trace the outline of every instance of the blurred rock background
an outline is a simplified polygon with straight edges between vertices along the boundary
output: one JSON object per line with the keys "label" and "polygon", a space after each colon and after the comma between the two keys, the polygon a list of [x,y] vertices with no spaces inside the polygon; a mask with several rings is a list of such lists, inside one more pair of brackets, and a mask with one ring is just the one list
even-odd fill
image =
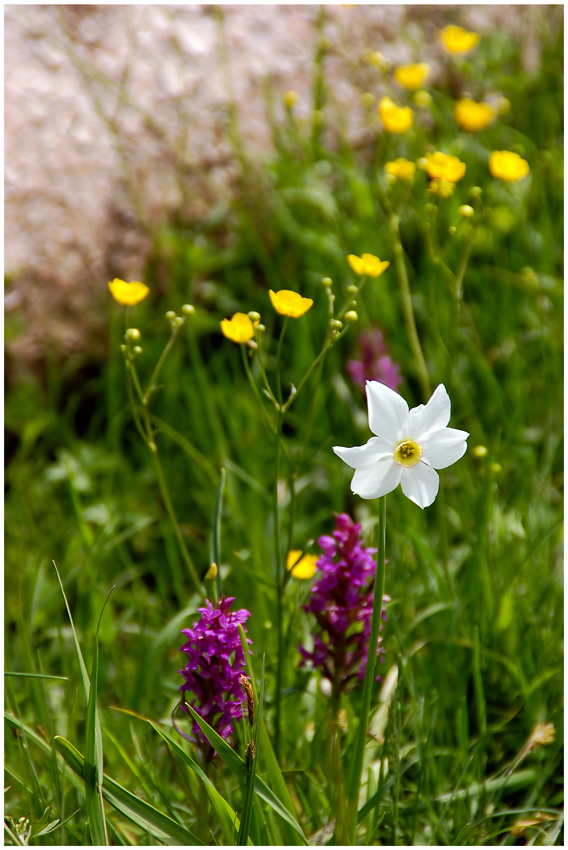
{"label": "blurred rock background", "polygon": [[236,154],[240,143],[250,161],[271,153],[270,102],[277,122],[283,111],[282,95],[289,90],[299,94],[294,110],[300,123],[313,121],[316,53],[322,51],[326,85],[323,125],[333,144],[333,128],[339,126],[355,146],[366,133],[362,93],[381,94],[380,70],[364,60],[366,51],[380,51],[391,64],[428,60],[433,68],[433,83],[443,55],[436,31],[450,22],[483,33],[496,27],[509,30],[524,46],[525,69],[531,74],[539,68],[539,33],[562,25],[562,6],[191,6],[14,5],[5,7],[5,249],[8,381],[29,367],[40,374],[47,351],[59,359],[86,353],[102,358],[107,347],[108,280],[115,276],[129,280],[143,277],[157,228],[168,221],[190,227],[234,199],[243,162]]}

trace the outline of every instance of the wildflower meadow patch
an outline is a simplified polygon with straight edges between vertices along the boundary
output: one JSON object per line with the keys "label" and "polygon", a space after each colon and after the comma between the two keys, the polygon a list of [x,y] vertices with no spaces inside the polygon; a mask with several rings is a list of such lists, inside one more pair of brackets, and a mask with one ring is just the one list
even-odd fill
{"label": "wildflower meadow patch", "polygon": [[87,380],[75,366],[47,364],[45,383],[31,377],[6,395],[7,426],[17,437],[6,471],[6,842],[10,845],[401,845],[462,846],[563,843],[562,324],[562,37],[544,32],[540,68],[526,71],[521,47],[504,32],[477,33],[458,26],[459,7],[447,7],[428,56],[416,55],[409,34],[404,64],[373,43],[357,60],[363,131],[357,144],[350,138],[325,73],[335,50],[325,36],[326,8],[320,8],[309,112],[286,78],[265,80],[274,151],[262,161],[243,144],[236,109],[226,109],[239,197],[205,217],[173,220],[147,230],[154,246],[143,282],[115,278],[107,284],[108,357]]}

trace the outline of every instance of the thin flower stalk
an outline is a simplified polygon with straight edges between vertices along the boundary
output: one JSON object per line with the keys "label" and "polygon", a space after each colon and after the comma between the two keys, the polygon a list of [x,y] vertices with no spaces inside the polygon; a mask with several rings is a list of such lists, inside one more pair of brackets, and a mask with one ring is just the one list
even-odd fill
{"label": "thin flower stalk", "polygon": [[131,389],[129,393],[134,419],[141,434],[152,454],[162,497],[168,514],[184,561],[196,590],[202,597],[203,587],[193,560],[190,555],[179,529],[179,525],[171,499],[159,455],[148,408],[148,402],[151,384],[146,392],[143,391],[137,372],[134,361],[127,351],[125,354],[127,371],[141,401],[144,426],[143,428],[137,411],[134,398]]}
{"label": "thin flower stalk", "polygon": [[387,217],[389,233],[391,237],[394,256],[395,267],[401,298],[404,319],[409,343],[415,363],[421,388],[422,395],[425,400],[430,396],[430,383],[426,364],[417,332],[407,271],[404,258],[403,248],[401,243],[398,217],[390,209]]}
{"label": "thin flower stalk", "polygon": [[379,499],[378,550],[373,602],[373,610],[361,707],[349,774],[347,778],[346,787],[347,804],[345,811],[345,827],[350,845],[356,844],[357,817],[358,803],[363,767],[364,753],[367,737],[373,686],[375,679],[375,663],[379,640],[383,598],[385,585],[386,504],[386,495]]}

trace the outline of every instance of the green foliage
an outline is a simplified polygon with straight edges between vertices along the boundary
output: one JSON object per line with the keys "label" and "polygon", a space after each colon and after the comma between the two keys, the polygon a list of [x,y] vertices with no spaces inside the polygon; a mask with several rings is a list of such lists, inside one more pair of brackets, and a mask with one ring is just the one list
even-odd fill
{"label": "green foliage", "polygon": [[[435,505],[422,512],[399,491],[388,496],[386,591],[392,599],[383,635],[391,692],[375,687],[358,814],[360,843],[460,845],[515,843],[510,830],[517,820],[534,821],[525,835],[538,844],[562,842],[562,273],[562,34],[543,42],[542,65],[536,74],[524,70],[519,46],[497,31],[441,75],[428,115],[415,108],[415,126],[403,136],[385,136],[373,114],[357,150],[345,139],[323,71],[324,46],[318,45],[314,98],[323,118],[303,126],[291,108],[273,125],[275,152],[269,162],[252,162],[239,146],[242,169],[236,202],[199,222],[164,226],[156,233],[146,281],[155,293],[158,281],[168,280],[166,295],[152,295],[128,314],[142,335],[135,369],[146,387],[170,337],[164,312],[195,304],[166,357],[146,411],[159,453],[154,457],[134,422],[120,346],[122,309],[109,304],[110,360],[49,369],[46,383],[29,377],[7,392],[6,553],[7,842],[43,844],[101,844],[106,823],[110,844],[236,843],[246,781],[244,724],[237,724],[232,748],[215,740],[220,757],[207,762],[195,746],[165,731],[178,702],[181,630],[192,625],[202,600],[187,563],[202,581],[214,559],[221,589],[250,611],[251,673],[260,681],[262,655],[266,656],[264,707],[249,833],[252,843],[332,842],[341,790],[330,744],[329,705],[319,676],[300,666],[297,645],[307,641],[315,623],[302,611],[311,583],[277,574],[289,549],[317,552],[316,538],[333,530],[333,512],[347,511],[362,523],[369,546],[377,535],[378,505],[350,494],[350,470],[331,453],[332,445],[360,445],[369,437],[364,396],[344,368],[356,356],[359,328],[380,328],[405,381],[399,389],[412,407],[424,401],[393,256],[392,214],[397,216],[416,327],[432,387],[443,381],[452,401],[452,425],[471,432],[466,457],[443,472]],[[283,397],[301,380],[321,350],[331,319],[323,277],[332,277],[337,314],[355,282],[344,257],[367,251],[392,262],[387,272],[366,284],[357,297],[358,324],[348,327],[307,379],[283,420],[279,481],[274,481],[277,414],[263,392],[257,357],[248,358],[259,393],[253,393],[237,347],[220,334],[219,321],[237,311],[261,313],[265,366],[273,387],[282,319],[271,308],[267,290],[290,288],[315,301],[305,317],[289,320],[281,352]],[[420,169],[413,184],[387,184],[382,165],[400,155],[415,160],[434,148],[458,155],[468,166],[452,197],[435,200]],[[478,135],[459,132],[451,111],[457,87],[479,98],[498,90],[512,108]],[[520,183],[500,185],[488,175],[488,154],[503,149],[519,152],[532,168]],[[359,688],[343,697],[344,722],[336,736],[345,763],[351,754],[363,694]],[[524,751],[533,728],[544,721],[555,725],[555,741]],[[162,471],[177,522],[177,535],[161,487]],[[274,498],[280,528],[278,558],[274,550]],[[460,218],[459,205],[475,205],[473,219]],[[456,277],[463,262],[463,296],[456,298]],[[114,584],[97,634],[99,611]]]}

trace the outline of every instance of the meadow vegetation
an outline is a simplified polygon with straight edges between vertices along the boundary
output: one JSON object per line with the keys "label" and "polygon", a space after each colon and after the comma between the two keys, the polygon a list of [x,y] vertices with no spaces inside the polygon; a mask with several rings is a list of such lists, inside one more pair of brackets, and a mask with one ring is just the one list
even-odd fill
{"label": "meadow vegetation", "polygon": [[[322,49],[314,57],[313,112],[308,122],[296,116],[294,92],[284,94],[282,118],[272,117],[274,154],[263,162],[248,155],[233,112],[230,130],[240,165],[237,199],[196,224],[177,220],[158,229],[146,275],[147,297],[128,308],[108,297],[109,355],[105,364],[47,361],[46,378],[20,380],[6,396],[5,611],[7,843],[17,844],[246,844],[339,844],[432,845],[559,844],[563,843],[562,314],[563,225],[562,32],[545,42],[538,72],[523,71],[521,47],[497,31],[461,51],[447,51],[445,72],[432,83],[420,69],[396,75],[379,53],[360,58],[365,78],[376,86],[360,93],[369,128],[357,150],[330,119]],[[351,472],[331,447],[363,445],[370,436],[361,377],[388,381],[415,408],[442,382],[452,402],[451,426],[469,432],[467,453],[441,474],[436,502],[422,511],[398,489],[387,497],[385,593],[389,598],[372,701],[356,827],[345,822],[363,690],[357,683],[337,694],[299,653],[298,645],[312,647],[317,619],[305,609],[318,576],[298,577],[285,568],[288,552],[320,556],[319,536],[332,534],[338,513],[360,522],[365,546],[378,546],[379,500],[364,500],[350,491]],[[230,741],[187,742],[172,725],[191,735],[192,718],[179,710],[183,645],[206,595],[214,604],[218,594],[234,597],[233,610],[245,609],[256,710],[254,725],[236,719]],[[242,343],[221,331],[221,321],[249,311],[255,328]],[[297,317],[268,294],[290,289],[314,303]],[[512,179],[501,159],[488,164],[493,151],[517,153],[529,172]],[[390,264],[386,268],[356,263],[365,253]],[[275,117],[278,91],[267,89],[267,110]],[[464,169],[436,158],[436,150],[457,158]]]}

